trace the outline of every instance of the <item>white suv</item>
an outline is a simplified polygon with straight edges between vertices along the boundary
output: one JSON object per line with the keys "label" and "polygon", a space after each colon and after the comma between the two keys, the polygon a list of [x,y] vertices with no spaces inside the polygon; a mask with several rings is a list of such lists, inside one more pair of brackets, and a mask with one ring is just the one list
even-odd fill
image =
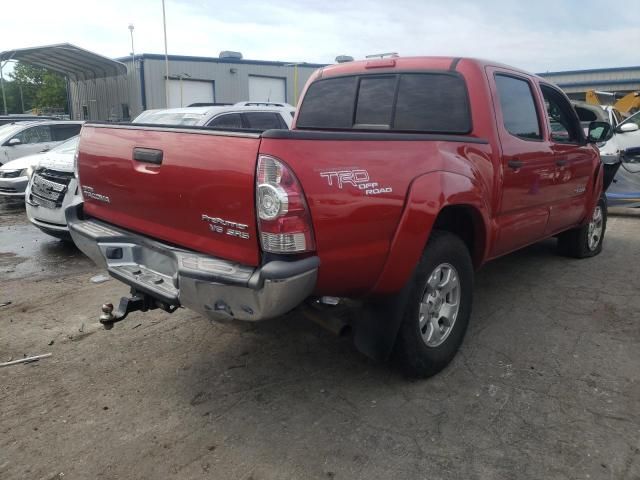
{"label": "white suv", "polygon": [[192,107],[152,110],[143,111],[132,123],[145,124],[204,126],[223,129],[251,129],[258,130],[281,129],[290,129],[296,108],[285,103],[241,102],[236,105]]}

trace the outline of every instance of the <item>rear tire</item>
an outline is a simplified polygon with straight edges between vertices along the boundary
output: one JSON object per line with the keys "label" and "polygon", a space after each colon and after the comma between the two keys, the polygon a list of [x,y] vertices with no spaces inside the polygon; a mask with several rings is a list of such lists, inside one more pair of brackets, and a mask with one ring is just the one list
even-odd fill
{"label": "rear tire", "polygon": [[606,199],[603,195],[599,200],[594,210],[588,223],[582,226],[563,233],[558,238],[558,249],[561,254],[576,258],[588,258],[597,255],[602,251],[607,221],[607,206]]}
{"label": "rear tire", "polygon": [[468,249],[462,240],[454,234],[442,231],[434,231],[430,238],[414,273],[402,322],[394,348],[394,357],[406,373],[411,376],[425,378],[435,375],[448,365],[454,357],[462,342],[466,331],[471,313],[473,282],[473,265]]}

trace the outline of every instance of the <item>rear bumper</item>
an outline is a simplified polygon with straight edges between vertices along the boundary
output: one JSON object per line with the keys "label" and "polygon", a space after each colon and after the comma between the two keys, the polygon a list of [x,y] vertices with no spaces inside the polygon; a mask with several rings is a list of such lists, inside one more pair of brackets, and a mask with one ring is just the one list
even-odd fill
{"label": "rear bumper", "polygon": [[70,233],[77,246],[98,265],[106,268],[111,275],[124,283],[169,305],[180,305],[216,320],[233,319],[254,321],[277,317],[289,311],[304,301],[312,292],[316,283],[319,260],[317,256],[291,262],[273,261],[257,268],[174,247],[141,235],[115,227],[95,219],[82,219],[82,202],[77,202],[66,208],[66,218]]}

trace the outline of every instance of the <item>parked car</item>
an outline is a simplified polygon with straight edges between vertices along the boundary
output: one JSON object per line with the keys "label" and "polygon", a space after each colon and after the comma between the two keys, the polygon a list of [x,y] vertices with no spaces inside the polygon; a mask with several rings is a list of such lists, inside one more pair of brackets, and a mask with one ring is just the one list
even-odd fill
{"label": "parked car", "polygon": [[0,165],[12,160],[25,156],[49,150],[64,141],[79,134],[83,122],[75,121],[48,121],[33,121],[10,124],[0,126]]}
{"label": "parked car", "polygon": [[77,193],[77,181],[74,176],[74,158],[79,142],[79,136],[75,136],[59,145],[51,151],[41,155],[38,165],[34,170],[25,192],[26,211],[29,221],[46,234],[65,240],[70,240],[64,212],[65,208],[72,203],[73,198]]}
{"label": "parked car", "polygon": [[30,177],[34,169],[44,154],[40,154],[28,155],[15,160],[10,161],[0,167],[0,196],[24,198],[25,191]]}
{"label": "parked car", "polygon": [[621,152],[619,167],[611,185],[606,192],[607,201],[610,206],[620,206],[640,208],[640,147],[627,149]]}
{"label": "parked car", "polygon": [[203,126],[224,129],[253,130],[286,129],[290,128],[295,111],[294,107],[287,104],[260,104],[249,102],[242,102],[239,104],[228,106],[196,107],[189,107],[147,111],[141,113],[132,123]]}
{"label": "parked car", "polygon": [[213,319],[256,321],[279,316],[305,303],[329,316],[348,299],[362,305],[352,324],[357,348],[376,359],[388,358],[391,352],[410,374],[430,377],[450,363],[464,337],[471,314],[474,270],[492,259],[555,235],[561,252],[579,258],[595,256],[602,250],[608,212],[602,193],[602,165],[594,142],[606,140],[611,129],[607,122],[592,122],[586,138],[572,104],[561,90],[544,79],[504,65],[467,58],[415,57],[378,59],[327,66],[310,76],[291,130],[270,130],[261,134],[153,126],[86,124],[80,139],[77,169],[82,197],[65,210],[71,234],[78,247],[109,273],[132,288],[132,297],[122,299],[117,309],[105,304],[101,321],[109,328],[132,311],[160,308],[170,312],[183,305]]}

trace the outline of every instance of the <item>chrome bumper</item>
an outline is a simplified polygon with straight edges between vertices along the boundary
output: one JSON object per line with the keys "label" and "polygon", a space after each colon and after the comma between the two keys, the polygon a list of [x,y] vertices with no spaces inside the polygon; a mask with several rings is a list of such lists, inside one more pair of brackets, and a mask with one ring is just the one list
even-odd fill
{"label": "chrome bumper", "polygon": [[111,276],[169,305],[180,305],[216,320],[234,319],[254,321],[276,317],[286,313],[304,301],[312,292],[315,287],[319,262],[318,256],[290,262],[272,261],[260,267],[247,266],[191,251],[176,248],[141,235],[115,227],[95,219],[83,219],[81,201],[68,207],[65,212],[70,233],[77,246],[98,265],[107,269]]}

